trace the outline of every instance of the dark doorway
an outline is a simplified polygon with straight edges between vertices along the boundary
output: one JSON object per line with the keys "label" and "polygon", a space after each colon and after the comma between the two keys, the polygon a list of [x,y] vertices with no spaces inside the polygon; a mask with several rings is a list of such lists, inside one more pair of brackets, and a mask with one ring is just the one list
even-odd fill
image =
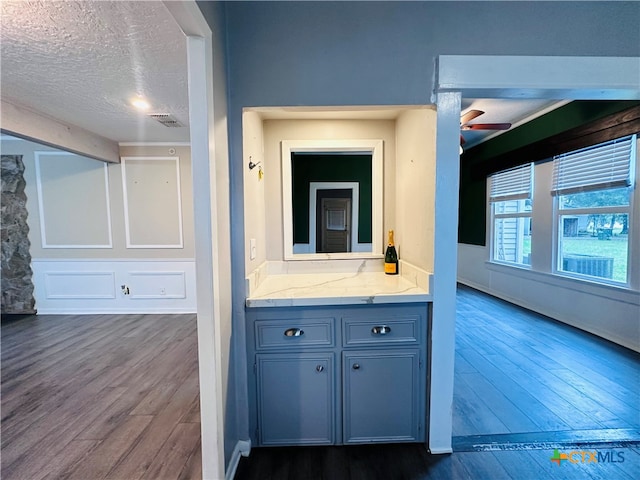
{"label": "dark doorway", "polygon": [[347,252],[351,252],[352,194],[353,190],[347,189],[323,189],[317,191],[316,214],[316,253],[326,253]]}

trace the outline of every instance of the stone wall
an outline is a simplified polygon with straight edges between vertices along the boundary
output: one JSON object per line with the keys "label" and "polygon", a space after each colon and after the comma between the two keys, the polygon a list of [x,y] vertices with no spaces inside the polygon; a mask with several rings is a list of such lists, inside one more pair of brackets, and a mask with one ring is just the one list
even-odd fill
{"label": "stone wall", "polygon": [[14,314],[35,313],[35,301],[33,295],[34,287],[32,281],[31,259],[29,248],[28,231],[25,187],[24,172],[25,167],[21,155],[2,155],[1,160],[1,253],[1,287],[2,291],[1,306],[1,314]]}

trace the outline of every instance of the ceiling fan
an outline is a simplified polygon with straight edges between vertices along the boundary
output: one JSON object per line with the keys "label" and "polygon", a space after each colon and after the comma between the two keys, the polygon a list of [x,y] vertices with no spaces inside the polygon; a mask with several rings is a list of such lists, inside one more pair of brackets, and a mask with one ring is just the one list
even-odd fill
{"label": "ceiling fan", "polygon": [[[471,121],[485,113],[485,112],[478,110],[470,110],[462,115],[460,121],[460,128],[462,131],[475,130],[507,130],[511,128],[512,124],[510,123],[478,123],[470,124]],[[461,133],[460,138],[460,146],[464,145],[465,140]]]}

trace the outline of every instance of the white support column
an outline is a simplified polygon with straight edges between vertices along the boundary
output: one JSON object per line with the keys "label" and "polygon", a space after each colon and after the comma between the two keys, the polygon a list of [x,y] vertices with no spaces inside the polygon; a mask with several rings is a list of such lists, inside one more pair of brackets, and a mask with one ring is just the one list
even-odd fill
{"label": "white support column", "polygon": [[214,480],[224,478],[224,427],[222,375],[221,367],[220,320],[219,265],[218,258],[219,234],[217,224],[213,217],[218,210],[216,192],[215,145],[214,141],[212,52],[211,37],[187,36],[188,63],[189,117],[191,140],[196,262],[197,316],[200,393],[203,479]]}
{"label": "white support column", "polygon": [[460,161],[459,156],[459,132],[461,105],[461,94],[457,92],[437,93],[436,179],[435,194],[435,226],[433,295],[434,295],[430,350],[431,356],[428,448],[432,454],[451,453],[453,389],[455,346],[456,295],[458,224],[458,202]]}

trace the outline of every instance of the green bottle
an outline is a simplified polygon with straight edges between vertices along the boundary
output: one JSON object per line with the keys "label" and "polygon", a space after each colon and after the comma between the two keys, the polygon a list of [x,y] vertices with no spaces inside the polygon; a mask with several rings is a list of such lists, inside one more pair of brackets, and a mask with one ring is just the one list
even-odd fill
{"label": "green bottle", "polygon": [[386,249],[385,256],[384,270],[386,274],[391,275],[395,275],[399,273],[398,264],[398,256],[394,245],[394,241],[393,230],[389,230],[388,235],[388,244]]}

